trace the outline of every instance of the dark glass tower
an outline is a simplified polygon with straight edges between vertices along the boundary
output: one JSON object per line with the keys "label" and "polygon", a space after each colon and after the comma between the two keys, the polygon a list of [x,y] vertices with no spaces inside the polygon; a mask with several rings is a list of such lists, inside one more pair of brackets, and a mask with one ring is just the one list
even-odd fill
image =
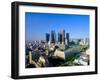
{"label": "dark glass tower", "polygon": [[60,33],[58,31],[58,42],[60,42]]}
{"label": "dark glass tower", "polygon": [[69,43],[69,33],[66,33],[66,38],[68,45]]}
{"label": "dark glass tower", "polygon": [[51,43],[55,43],[56,41],[56,36],[55,31],[51,31]]}
{"label": "dark glass tower", "polygon": [[46,33],[46,42],[48,43],[50,39],[50,34],[48,33]]}
{"label": "dark glass tower", "polygon": [[61,45],[62,41],[62,33],[60,33],[62,32],[58,33],[58,41]]}

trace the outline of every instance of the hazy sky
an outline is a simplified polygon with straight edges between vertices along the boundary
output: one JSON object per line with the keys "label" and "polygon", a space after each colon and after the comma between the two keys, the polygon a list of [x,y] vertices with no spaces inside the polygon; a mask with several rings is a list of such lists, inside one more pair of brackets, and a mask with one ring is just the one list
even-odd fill
{"label": "hazy sky", "polygon": [[26,12],[25,15],[25,24],[26,28],[25,30],[26,34],[25,32],[26,39],[27,41],[32,40],[45,40],[45,33],[50,33],[51,30],[53,30],[57,33],[55,34],[58,35],[58,32],[63,29],[65,29],[65,32],[68,33],[69,33],[71,39],[72,38],[82,38],[89,37],[89,23],[90,19],[89,15],[81,15],[65,14],[57,14],[41,13],[34,13]]}

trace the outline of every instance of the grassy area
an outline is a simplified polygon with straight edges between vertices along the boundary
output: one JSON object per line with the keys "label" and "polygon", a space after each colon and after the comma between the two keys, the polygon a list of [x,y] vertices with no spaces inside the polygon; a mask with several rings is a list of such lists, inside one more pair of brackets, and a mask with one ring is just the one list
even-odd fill
{"label": "grassy area", "polygon": [[79,57],[79,54],[69,54],[65,56],[66,61],[73,61]]}
{"label": "grassy area", "polygon": [[73,62],[73,61],[78,58],[79,58],[80,55],[78,54],[69,54],[65,56],[66,60],[61,59],[56,57],[51,56],[49,59],[49,61],[52,65],[53,66],[65,66],[78,65]]}
{"label": "grassy area", "polygon": [[64,63],[60,66],[65,66],[76,65],[74,62],[75,59],[79,58],[80,55],[78,54],[69,54],[65,56],[66,60],[65,63]]}

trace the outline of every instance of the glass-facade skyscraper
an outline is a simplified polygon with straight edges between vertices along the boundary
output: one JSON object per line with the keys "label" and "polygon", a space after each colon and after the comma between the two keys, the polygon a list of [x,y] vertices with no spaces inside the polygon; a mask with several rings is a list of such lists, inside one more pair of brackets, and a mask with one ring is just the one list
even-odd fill
{"label": "glass-facade skyscraper", "polygon": [[58,42],[60,42],[60,33],[58,31]]}
{"label": "glass-facade skyscraper", "polygon": [[67,44],[69,44],[69,33],[66,33],[66,36]]}
{"label": "glass-facade skyscraper", "polygon": [[58,33],[58,41],[61,45],[62,41],[62,33],[60,33],[62,32]]}
{"label": "glass-facade skyscraper", "polygon": [[51,33],[51,43],[55,43],[56,41],[56,36],[55,31],[52,30]]}
{"label": "glass-facade skyscraper", "polygon": [[46,42],[48,43],[50,40],[50,34],[48,33],[46,33]]}

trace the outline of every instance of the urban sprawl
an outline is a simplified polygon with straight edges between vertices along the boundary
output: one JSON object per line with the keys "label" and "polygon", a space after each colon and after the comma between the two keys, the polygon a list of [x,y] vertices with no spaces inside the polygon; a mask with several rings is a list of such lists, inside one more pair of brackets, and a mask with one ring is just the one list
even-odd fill
{"label": "urban sprawl", "polygon": [[55,31],[51,31],[51,32],[45,34],[44,37],[45,35],[45,40],[28,41],[26,41],[26,50],[25,48],[26,54],[25,59],[26,63],[25,61],[26,68],[31,68],[48,67],[54,67],[71,66],[82,66],[89,65],[89,38],[83,38],[71,39],[69,33],[66,33],[64,29],[62,30],[61,30],[57,35]]}

